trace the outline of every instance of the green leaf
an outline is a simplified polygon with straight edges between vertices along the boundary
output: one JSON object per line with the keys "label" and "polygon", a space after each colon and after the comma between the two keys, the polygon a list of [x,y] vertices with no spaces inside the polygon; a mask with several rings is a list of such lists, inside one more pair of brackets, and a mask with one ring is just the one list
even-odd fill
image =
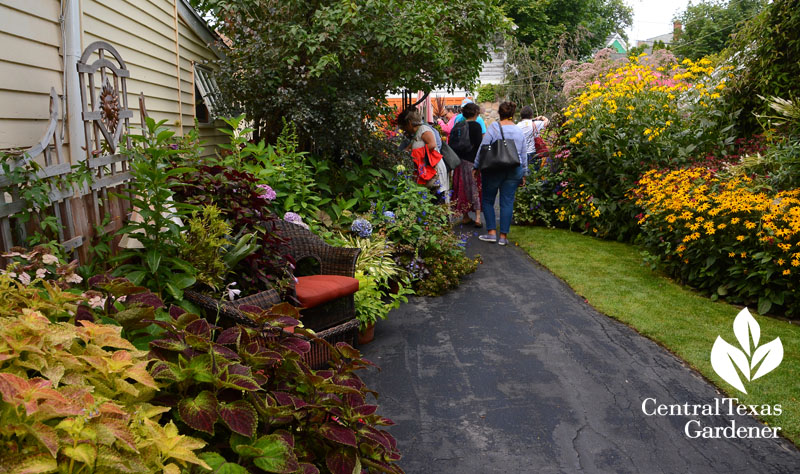
{"label": "green leaf", "polygon": [[93,447],[87,444],[80,444],[76,446],[67,446],[62,450],[63,454],[70,458],[85,464],[88,468],[94,466],[96,455],[97,454]]}
{"label": "green leaf", "polygon": [[196,279],[194,276],[181,273],[176,273],[171,276],[169,280],[172,285],[181,290],[189,287],[195,283]]}
{"label": "green leaf", "polygon": [[165,284],[165,288],[174,299],[179,301],[183,299],[183,295],[184,295],[183,289],[178,288],[175,286],[170,282],[169,282]]}
{"label": "green leaf", "polygon": [[214,474],[250,474],[248,470],[241,466],[240,465],[228,462],[228,463],[223,464],[220,468],[216,470]]}
{"label": "green leaf", "polygon": [[148,267],[152,273],[156,273],[160,265],[161,259],[161,253],[156,250],[148,250],[145,256],[145,262]]}
{"label": "green leaf", "polygon": [[764,315],[768,313],[773,303],[772,302],[769,298],[764,297],[760,297],[758,303],[758,313],[762,315]]}
{"label": "green leaf", "polygon": [[204,452],[206,453],[201,453],[198,457],[208,464],[215,471],[221,467],[226,461],[224,457],[218,453],[214,452]]}
{"label": "green leaf", "polygon": [[277,434],[272,434],[260,437],[252,446],[256,449],[262,454],[253,460],[254,464],[261,469],[273,473],[288,474],[299,470],[299,465],[292,448],[283,437]]}

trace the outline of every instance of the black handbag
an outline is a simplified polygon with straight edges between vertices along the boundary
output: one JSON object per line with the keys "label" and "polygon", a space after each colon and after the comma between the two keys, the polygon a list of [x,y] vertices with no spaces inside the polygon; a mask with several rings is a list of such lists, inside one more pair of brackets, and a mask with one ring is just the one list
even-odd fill
{"label": "black handbag", "polygon": [[457,154],[448,144],[443,142],[441,148],[441,153],[445,162],[446,167],[449,172],[457,168],[461,165],[461,159]]}
{"label": "black handbag", "polygon": [[513,140],[506,140],[503,131],[502,125],[497,122],[502,138],[494,141],[490,144],[481,146],[480,155],[480,169],[482,172],[487,171],[503,171],[512,169],[521,165],[516,146]]}

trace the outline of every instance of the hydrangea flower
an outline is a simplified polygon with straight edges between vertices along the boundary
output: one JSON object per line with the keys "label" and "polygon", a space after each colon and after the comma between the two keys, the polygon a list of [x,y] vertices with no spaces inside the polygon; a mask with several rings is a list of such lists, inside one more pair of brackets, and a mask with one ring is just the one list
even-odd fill
{"label": "hydrangea flower", "polygon": [[283,217],[284,220],[300,226],[306,229],[309,229],[308,225],[304,223],[301,216],[293,212],[286,212]]}
{"label": "hydrangea flower", "polygon": [[351,227],[351,231],[355,233],[360,237],[365,238],[370,237],[372,233],[372,227],[371,223],[367,220],[363,218],[359,218],[354,220]]}
{"label": "hydrangea flower", "polygon": [[270,201],[274,200],[276,197],[276,193],[269,185],[265,184],[260,184],[256,186],[263,192],[258,197],[265,200]]}
{"label": "hydrangea flower", "polygon": [[383,212],[383,216],[391,223],[394,223],[395,221],[396,216],[395,215],[392,211],[388,211],[388,210]]}

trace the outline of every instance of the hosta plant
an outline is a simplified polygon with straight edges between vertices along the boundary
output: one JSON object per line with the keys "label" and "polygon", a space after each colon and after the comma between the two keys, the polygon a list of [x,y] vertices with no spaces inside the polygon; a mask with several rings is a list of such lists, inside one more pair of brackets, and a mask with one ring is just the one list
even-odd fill
{"label": "hosta plant", "polygon": [[309,340],[298,335],[313,337],[310,331],[298,327],[293,334],[282,331],[282,327],[299,325],[297,310],[284,303],[265,312],[255,307],[240,307],[263,326],[261,330],[235,326],[223,330],[193,314],[173,312],[173,321],[161,324],[167,331],[167,337],[152,342],[152,356],[157,359],[150,370],[154,378],[165,384],[158,402],[175,408],[172,413],[178,426],[209,442],[209,451],[202,456],[211,466],[231,472],[320,473],[350,474],[368,468],[378,472],[403,472],[393,462],[400,458],[394,438],[377,427],[390,425],[391,421],[376,414],[377,406],[367,402],[370,391],[354,372],[369,365],[355,349],[343,343],[328,347],[332,358],[329,369],[316,371],[310,369],[302,356],[310,350]]}
{"label": "hosta plant", "polygon": [[0,317],[0,469],[0,473],[92,472],[179,473],[190,465],[208,466],[193,452],[205,445],[202,441],[179,434],[174,423],[160,424],[159,419],[168,409],[148,404],[157,389],[156,383],[148,372],[146,353],[137,350],[120,335],[120,328],[83,321],[77,325],[65,322],[52,322],[39,311],[24,308],[17,317]]}

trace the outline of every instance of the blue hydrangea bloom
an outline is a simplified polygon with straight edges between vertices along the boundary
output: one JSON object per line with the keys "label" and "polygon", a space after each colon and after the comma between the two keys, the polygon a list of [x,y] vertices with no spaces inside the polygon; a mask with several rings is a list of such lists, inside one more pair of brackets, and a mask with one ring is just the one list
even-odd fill
{"label": "blue hydrangea bloom", "polygon": [[372,227],[371,223],[367,220],[363,218],[359,218],[354,220],[351,227],[351,231],[355,233],[360,237],[365,238],[370,237],[372,233]]}

